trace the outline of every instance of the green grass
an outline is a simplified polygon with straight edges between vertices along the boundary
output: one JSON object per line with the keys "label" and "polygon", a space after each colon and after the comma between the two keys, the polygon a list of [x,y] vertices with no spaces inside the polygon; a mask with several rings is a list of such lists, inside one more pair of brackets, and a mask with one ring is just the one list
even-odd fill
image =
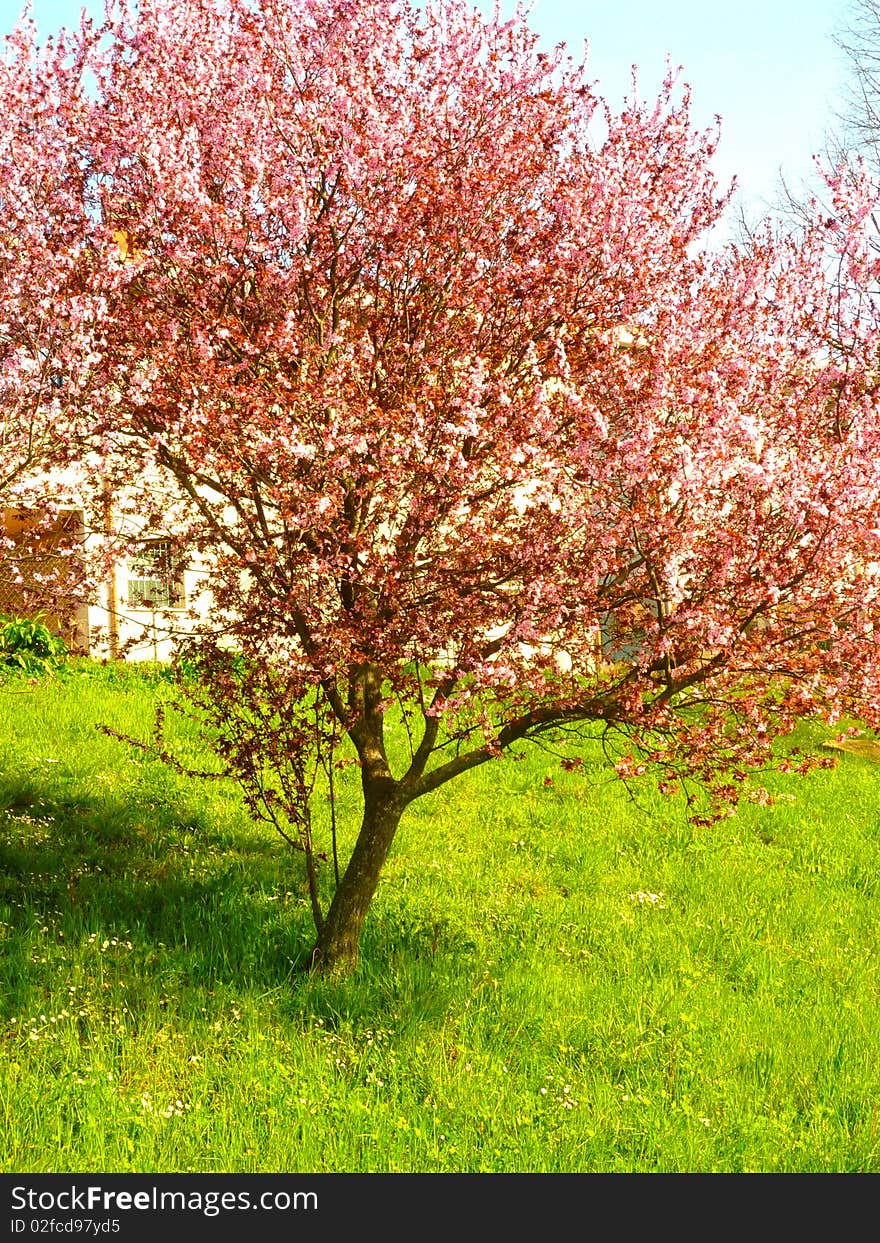
{"label": "green grass", "polygon": [[[877,1171],[880,1167],[877,926],[880,913],[880,766],[845,754],[837,771],[757,779],[777,800],[768,808],[746,800],[734,817],[707,830],[689,827],[679,806],[642,783],[637,807],[596,754],[581,775],[564,773],[540,751],[485,767],[408,809],[364,934],[361,968],[347,983],[311,977],[297,970],[312,936],[300,859],[242,813],[234,787],[191,781],[93,729],[97,721],[146,737],[160,680],[76,663],[61,679],[0,689],[0,1171]],[[353,810],[352,769],[341,804]]]}

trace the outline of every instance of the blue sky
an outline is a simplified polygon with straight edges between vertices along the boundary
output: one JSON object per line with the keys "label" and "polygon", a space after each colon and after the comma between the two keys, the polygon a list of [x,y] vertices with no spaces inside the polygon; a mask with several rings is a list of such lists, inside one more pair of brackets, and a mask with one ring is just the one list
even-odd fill
{"label": "blue sky", "polygon": [[[711,5],[704,0],[534,0],[530,21],[548,46],[563,41],[578,58],[587,39],[591,74],[612,106],[619,104],[629,87],[631,65],[638,64],[644,96],[654,95],[664,72],[666,55],[683,67],[683,77],[692,87],[695,119],[709,125],[717,112],[722,118],[722,141],[716,161],[718,176],[726,182],[736,173],[741,189],[741,202],[752,217],[777,194],[779,169],[794,187],[811,175],[811,155],[820,150],[841,98],[845,75],[844,60],[832,42],[832,34],[846,23],[849,0],[741,0]],[[42,33],[77,24],[82,0],[33,0],[32,11]],[[13,28],[20,10],[17,0],[0,0],[0,33]],[[86,7],[95,14],[102,12],[103,0],[87,0]],[[482,0],[481,7],[488,9],[492,0]],[[506,12],[514,4],[505,0]]]}

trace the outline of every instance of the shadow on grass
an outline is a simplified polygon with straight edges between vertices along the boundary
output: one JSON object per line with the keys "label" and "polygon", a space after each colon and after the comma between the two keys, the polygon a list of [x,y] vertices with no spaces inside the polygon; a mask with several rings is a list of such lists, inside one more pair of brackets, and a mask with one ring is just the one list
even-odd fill
{"label": "shadow on grass", "polygon": [[72,971],[90,938],[131,947],[123,963],[102,962],[102,970],[123,979],[129,1002],[188,994],[284,991],[287,1016],[364,1023],[387,1021],[388,1014],[405,1008],[408,1021],[442,1021],[477,948],[444,920],[424,922],[395,907],[371,911],[363,939],[361,965],[353,979],[327,981],[307,975],[314,936],[301,859],[269,837],[217,833],[188,807],[121,799],[113,795],[67,795],[29,775],[6,774],[0,780],[0,1011],[6,1018],[39,1007],[57,984],[59,972]]}

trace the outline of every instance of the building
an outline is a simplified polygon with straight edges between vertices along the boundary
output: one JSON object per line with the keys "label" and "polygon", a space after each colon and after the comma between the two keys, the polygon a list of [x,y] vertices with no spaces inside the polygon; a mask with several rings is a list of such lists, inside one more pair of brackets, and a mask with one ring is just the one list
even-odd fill
{"label": "building", "polygon": [[33,505],[7,506],[2,510],[0,533],[7,545],[3,561],[7,573],[0,573],[0,615],[32,615],[37,608],[44,612],[51,627],[63,635],[72,651],[100,659],[168,660],[174,639],[187,632],[208,607],[199,594],[205,572],[191,556],[180,553],[171,531],[148,526],[126,533],[126,555],[110,555],[111,536],[123,525],[112,497],[105,490],[98,514],[73,490],[68,490],[68,503],[50,516]]}

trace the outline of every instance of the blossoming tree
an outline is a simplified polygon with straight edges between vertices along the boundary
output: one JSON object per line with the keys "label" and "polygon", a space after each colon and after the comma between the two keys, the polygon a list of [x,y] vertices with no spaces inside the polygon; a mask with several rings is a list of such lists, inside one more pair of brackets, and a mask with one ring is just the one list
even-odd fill
{"label": "blossoming tree", "polygon": [[65,426],[63,385],[77,382],[92,333],[76,327],[76,302],[82,318],[87,298],[79,284],[79,267],[86,231],[82,170],[75,167],[68,126],[80,99],[83,56],[62,44],[37,50],[29,23],[11,35],[7,56],[0,61],[0,327],[0,612],[48,610],[60,620],[68,614],[83,590],[84,564],[76,531],[68,531],[70,496],[57,469],[71,460],[70,434]]}
{"label": "blossoming tree", "polygon": [[[868,272],[860,238],[868,194],[794,238],[757,237],[748,248],[700,248],[723,208],[709,166],[716,135],[693,130],[686,94],[667,81],[658,102],[608,113],[579,65],[542,51],[523,19],[485,19],[458,0],[412,7],[404,0],[144,0],[111,16],[101,40],[82,34],[95,86],[87,111],[59,109],[43,123],[66,135],[74,168],[84,170],[80,280],[101,312],[69,399],[118,472],[136,483],[143,512],[185,502],[180,538],[209,557],[213,613],[194,641],[200,680],[193,685],[226,770],[242,781],[251,807],[305,849],[317,932],[313,961],[326,969],[355,963],[360,931],[404,809],[452,779],[536,737],[557,739],[575,769],[579,733],[615,740],[622,777],[654,766],[666,787],[709,791],[699,815],[730,805],[749,767],[769,761],[772,740],[805,716],[854,712],[879,725],[880,450],[874,372],[877,342],[872,306],[848,290]],[[322,762],[331,775],[344,746],[357,758],[364,818],[332,887],[321,878],[309,800]],[[844,279],[828,277],[828,241],[836,246]]]}

